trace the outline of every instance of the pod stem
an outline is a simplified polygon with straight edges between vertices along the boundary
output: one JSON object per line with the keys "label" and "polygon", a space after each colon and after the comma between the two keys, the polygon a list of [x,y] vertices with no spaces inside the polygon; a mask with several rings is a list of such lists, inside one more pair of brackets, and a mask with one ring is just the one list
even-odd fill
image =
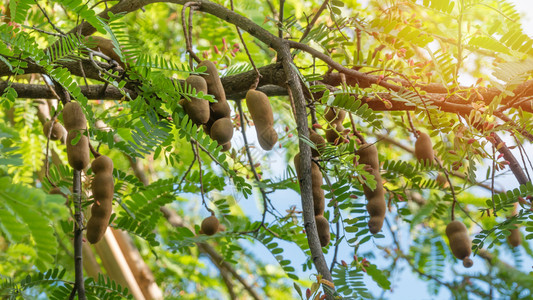
{"label": "pod stem", "polygon": [[82,255],[83,235],[83,227],[81,207],[81,171],[74,170],[73,181],[73,194],[75,205],[75,217],[74,240],[74,248],[75,278],[75,284],[73,290],[70,295],[70,299],[73,299],[76,293],[78,294],[78,299],[82,300],[86,299],[84,283],[83,272],[83,259]]}
{"label": "pod stem", "polygon": [[89,148],[94,157],[94,158],[98,158],[98,157],[102,155],[95,149],[94,148],[89,141]]}

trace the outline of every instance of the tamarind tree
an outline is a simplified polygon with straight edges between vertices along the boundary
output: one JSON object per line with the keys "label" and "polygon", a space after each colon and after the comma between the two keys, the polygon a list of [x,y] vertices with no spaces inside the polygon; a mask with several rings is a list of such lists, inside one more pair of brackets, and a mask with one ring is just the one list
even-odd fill
{"label": "tamarind tree", "polygon": [[462,299],[531,299],[533,291],[531,271],[533,222],[530,145],[533,140],[533,40],[524,32],[519,13],[508,0],[407,0],[401,1],[275,0],[137,0],[103,1],[11,0],[2,4],[0,32],[0,297],[9,299],[47,296],[52,299],[284,299],[325,299],[394,298],[402,274],[411,273],[425,283],[429,295]]}

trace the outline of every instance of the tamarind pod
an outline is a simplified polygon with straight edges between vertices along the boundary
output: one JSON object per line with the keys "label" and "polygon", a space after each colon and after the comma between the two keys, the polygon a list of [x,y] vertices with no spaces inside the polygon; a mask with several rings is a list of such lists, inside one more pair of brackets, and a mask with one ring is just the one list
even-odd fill
{"label": "tamarind pod", "polygon": [[358,162],[361,164],[369,165],[372,169],[376,169],[379,170],[379,161],[377,147],[373,144],[372,144],[365,143],[360,145],[358,150],[357,153],[359,156]]}
{"label": "tamarind pod", "polygon": [[222,150],[220,151],[224,152],[229,151],[231,148],[231,141],[228,142],[222,145]]}
{"label": "tamarind pod", "polygon": [[[109,161],[111,161],[111,171],[112,169],[112,161],[105,158],[97,162],[98,157],[93,163],[93,172],[94,170],[94,162],[96,162],[96,169],[102,172],[97,172],[91,183],[91,187],[94,199],[94,202],[91,208],[91,216],[87,224],[87,230],[86,235],[89,242],[93,244],[98,242],[103,236],[107,228],[112,211],[112,202],[114,194],[114,182],[113,177],[109,171]],[[101,156],[98,158],[105,157],[106,156]]]}
{"label": "tamarind pod", "polygon": [[87,129],[87,121],[82,109],[79,103],[71,101],[64,106],[62,114],[63,114],[63,119],[64,125],[67,131]]}
{"label": "tamarind pod", "polygon": [[222,145],[230,141],[233,135],[233,125],[230,118],[222,118],[217,120],[213,123],[213,124],[210,130],[210,134],[211,138],[215,140],[221,145]]}
{"label": "tamarind pod", "polygon": [[[267,151],[271,150],[274,147],[278,140],[278,135],[274,128],[273,127],[269,127],[257,134],[259,144],[260,144],[261,148]],[[256,129],[257,131],[257,126]]]}
{"label": "tamarind pod", "polygon": [[219,76],[218,71],[214,63],[208,60],[205,60],[198,64],[198,67],[204,66],[207,67],[206,73],[201,75],[206,81],[208,89],[208,93],[214,96],[218,103],[210,103],[210,113],[215,120],[222,118],[229,117],[231,113],[231,110],[227,102],[224,89]]}
{"label": "tamarind pod", "polygon": [[216,233],[218,231],[220,223],[218,219],[214,216],[213,215],[211,216],[206,218],[202,221],[201,226],[201,230],[204,234],[208,235],[212,235]]}
{"label": "tamarind pod", "polygon": [[88,48],[95,51],[99,51],[118,63],[125,70],[125,65],[118,54],[116,52],[112,40],[103,37],[97,36],[89,36],[85,38],[85,42]]}
{"label": "tamarind pod", "polygon": [[[209,101],[199,98],[194,97],[189,101],[184,101],[183,105],[185,110],[189,116],[192,121],[196,124],[204,124],[209,121],[210,113]],[[186,80],[187,84],[188,84],[195,89],[197,93],[201,92],[207,95],[207,84],[204,78],[200,76],[194,75],[190,75]]]}
{"label": "tamarind pod", "polygon": [[204,131],[207,135],[210,135],[210,133],[212,126],[215,121],[212,117],[212,114],[211,116],[206,124],[203,124],[202,127]]}
{"label": "tamarind pod", "polygon": [[312,162],[311,170],[312,188],[313,199],[314,207],[314,211],[315,215],[321,215],[324,213],[325,205],[324,195],[324,191],[321,187],[323,182],[323,177],[319,167],[314,163]]}
{"label": "tamarind pod", "polygon": [[447,225],[446,230],[446,234],[449,240],[450,245],[453,255],[457,258],[462,260],[470,256],[471,252],[471,243],[466,226],[460,221],[454,220]]}
{"label": "tamarind pod", "polygon": [[311,148],[312,153],[312,157],[319,157],[321,152],[323,152],[325,148],[326,144],[326,142],[322,136],[317,133],[313,130],[310,129],[309,139],[314,143],[317,149]]}
{"label": "tamarind pod", "polygon": [[329,223],[327,219],[324,216],[320,215],[316,215],[315,217],[315,221],[317,228],[318,236],[320,241],[321,247],[324,247],[328,245],[330,241],[330,232]]}
{"label": "tamarind pod", "polygon": [[336,124],[341,124],[342,126],[342,123],[346,115],[346,113],[344,110],[338,109],[331,107],[327,107],[325,113],[324,118],[331,124],[335,123]]}
{"label": "tamarind pod", "polygon": [[97,174],[101,173],[112,174],[114,166],[113,165],[113,161],[108,157],[104,155],[100,155],[100,156],[93,160],[92,164],[91,162],[91,167],[94,173]]}
{"label": "tamarind pod", "polygon": [[112,174],[103,172],[101,173],[97,173],[94,177],[92,181],[92,185],[91,186],[94,199],[98,201],[110,201],[113,199],[114,191],[114,182]]}
{"label": "tamarind pod", "polygon": [[507,238],[508,243],[513,247],[516,247],[520,245],[521,243],[521,239],[520,230],[517,228],[515,228],[510,230],[511,233]]}
{"label": "tamarind pod", "polygon": [[336,129],[336,130],[331,127],[330,126],[327,130],[326,128],[326,140],[330,143],[335,145],[339,145],[343,140],[343,136],[340,134],[344,129],[345,128],[341,125],[334,124],[336,125],[334,125]]}
{"label": "tamarind pod", "polygon": [[377,147],[373,144],[364,143],[359,148],[357,152],[359,156],[358,162],[361,164],[365,164],[370,169],[370,173],[374,176],[377,183],[374,190],[370,189],[366,184],[363,185],[363,189],[367,202],[366,208],[370,216],[368,224],[369,230],[372,234],[378,233],[382,228],[387,208],[382,180],[379,171],[379,161]]}
{"label": "tamarind pod", "polygon": [[[70,131],[67,135],[66,146],[68,161],[70,166],[74,169],[79,171],[84,169],[90,162],[89,144],[89,140],[87,136],[83,135],[83,133],[76,130]],[[76,145],[72,145],[72,141],[76,138],[78,134],[81,134],[81,138],[79,140]]]}
{"label": "tamarind pod", "polygon": [[444,188],[450,187],[449,186],[449,184],[446,178],[447,177],[442,174],[443,173],[439,173],[436,179],[437,184],[441,187]]}
{"label": "tamarind pod", "polygon": [[[325,208],[324,191],[321,187],[323,182],[323,177],[321,172],[319,166],[312,162],[311,163],[311,170],[312,190],[314,210],[315,215],[323,215]],[[300,163],[299,161],[300,153],[297,153],[294,158],[295,169],[297,174],[298,178],[300,178]]]}
{"label": "tamarind pod", "polygon": [[274,125],[273,116],[272,108],[268,99],[267,95],[260,91],[254,90],[248,90],[246,97],[246,104],[256,127],[261,129],[271,127]]}
{"label": "tamarind pod", "polygon": [[419,161],[425,164],[432,164],[434,159],[434,152],[432,146],[432,142],[428,134],[421,132],[420,132],[419,136],[415,143],[415,156],[418,160]]}
{"label": "tamarind pod", "polygon": [[384,219],[384,217],[373,217],[371,216],[368,222],[368,226],[369,230],[372,234],[377,234],[381,229],[383,225]]}
{"label": "tamarind pod", "polygon": [[63,127],[60,123],[53,121],[49,120],[48,122],[47,120],[43,126],[43,132],[45,136],[48,136],[49,131],[50,133],[50,129],[52,126],[52,132],[51,130],[50,139],[53,140],[58,140],[62,138],[63,136]]}
{"label": "tamarind pod", "polygon": [[255,90],[249,90],[246,95],[246,103],[249,111],[254,122],[259,143],[264,150],[271,150],[277,141],[278,137],[277,133],[273,128],[273,124],[274,124],[272,108],[269,99],[263,92]]}

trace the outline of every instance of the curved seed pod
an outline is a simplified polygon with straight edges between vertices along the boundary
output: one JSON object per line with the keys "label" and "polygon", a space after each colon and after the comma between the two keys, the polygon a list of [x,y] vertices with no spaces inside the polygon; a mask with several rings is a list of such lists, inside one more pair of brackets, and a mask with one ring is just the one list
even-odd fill
{"label": "curved seed pod", "polygon": [[258,141],[262,149],[266,150],[266,151],[270,150],[274,147],[278,140],[278,135],[277,133],[273,127],[269,127],[264,130],[259,134],[258,135]]}
{"label": "curved seed pod", "polygon": [[114,183],[113,176],[108,173],[97,173],[94,177],[92,181],[92,191],[95,201],[102,201],[112,200],[114,195]]}
{"label": "curved seed pod", "polygon": [[112,174],[114,166],[113,165],[113,161],[108,157],[104,155],[102,155],[93,160],[94,161],[90,164],[92,169],[95,174],[101,173]]}
{"label": "curved seed pod", "polygon": [[50,139],[53,140],[58,140],[62,138],[64,132],[63,127],[60,123],[49,120],[48,122],[47,120],[43,126],[43,132],[46,137],[50,131],[50,127],[52,127],[52,130],[50,135]]}
{"label": "curved seed pod", "polygon": [[201,76],[206,80],[207,85],[209,94],[213,95],[218,102],[210,104],[210,113],[215,120],[220,118],[229,117],[231,113],[231,110],[227,102],[224,89],[219,76],[218,71],[214,63],[208,60],[205,60],[198,64],[198,67],[204,66],[207,67],[206,74]]}
{"label": "curved seed pod", "polygon": [[246,104],[254,122],[259,143],[264,150],[271,150],[277,141],[278,137],[277,133],[273,128],[274,121],[273,120],[273,112],[268,97],[263,92],[255,90],[249,90],[246,95]]}
{"label": "curved seed pod", "polygon": [[330,232],[329,223],[327,219],[325,217],[321,215],[317,215],[316,217],[315,215],[315,221],[320,242],[321,246],[324,247],[328,245],[330,241]]}
{"label": "curved seed pod", "polygon": [[103,37],[97,36],[89,36],[85,38],[85,42],[88,48],[95,51],[99,51],[115,61],[125,70],[125,65],[122,61],[120,57],[116,52],[112,40]]}
{"label": "curved seed pod", "polygon": [[213,123],[213,124],[210,130],[210,134],[211,138],[215,140],[221,145],[225,144],[230,141],[233,135],[233,125],[230,118],[222,118],[217,120]]}
{"label": "curved seed pod", "polygon": [[[204,99],[196,98],[192,98],[190,102],[185,100],[183,105],[185,110],[189,116],[192,121],[196,124],[206,124],[209,120],[210,114],[209,101]],[[190,75],[186,80],[187,84],[188,84],[195,89],[197,93],[201,92],[207,95],[207,84],[204,78],[200,76],[194,75]]]}
{"label": "curved seed pod", "polygon": [[361,145],[357,151],[358,156],[359,154],[359,158],[358,163],[363,164],[369,165],[372,169],[379,169],[379,163],[377,147],[376,148],[375,144],[370,144],[366,143]]}
{"label": "curved seed pod", "polygon": [[508,243],[513,247],[516,247],[520,245],[521,243],[521,239],[520,230],[517,228],[515,228],[510,230],[511,233],[507,238]]}
{"label": "curved seed pod", "polygon": [[326,144],[326,142],[322,136],[317,133],[313,130],[310,129],[309,139],[314,143],[317,149],[311,149],[313,158],[314,157],[319,157],[321,152],[323,152],[325,148]]}
{"label": "curved seed pod", "polygon": [[434,152],[432,146],[432,142],[428,134],[421,132],[420,132],[417,140],[415,143],[415,156],[418,160],[419,161],[425,164],[432,164],[433,162],[434,156]]}
{"label": "curved seed pod", "polygon": [[103,236],[107,228],[112,211],[112,202],[114,195],[114,180],[112,175],[113,169],[113,163],[111,159],[105,155],[101,155],[92,162],[91,167],[95,175],[91,183],[91,187],[94,200],[91,210],[92,214],[87,224],[87,240],[91,243],[97,243]]}
{"label": "curved seed pod", "polygon": [[314,211],[315,215],[321,215],[324,213],[325,205],[324,195],[324,191],[321,187],[323,182],[323,177],[319,167],[314,163],[312,162],[311,170],[312,186],[312,190],[314,207]]}
{"label": "curved seed pod", "polygon": [[[324,213],[325,205],[324,191],[321,187],[323,182],[323,178],[322,174],[318,165],[311,161],[311,168],[312,190],[314,207],[314,211],[315,215],[321,215]],[[298,178],[300,178],[300,163],[299,161],[300,153],[297,153],[294,158],[295,169],[297,174]]]}
{"label": "curved seed pod", "polygon": [[364,194],[367,199],[367,205],[366,207],[370,217],[368,224],[369,230],[372,234],[378,233],[382,228],[387,208],[385,198],[383,185],[379,171],[379,160],[376,145],[365,143],[360,146],[357,152],[359,156],[358,163],[366,165],[370,173],[374,176],[377,183],[376,187],[373,191],[365,184],[363,187]]}
{"label": "curved seed pod", "polygon": [[[76,130],[70,131],[67,135],[66,145],[68,161],[71,167],[76,170],[82,170],[88,165],[90,161],[89,144],[89,140],[87,136],[83,135],[83,133]],[[76,138],[78,134],[81,134],[81,138],[79,140],[76,145],[72,145],[72,141]]]}
{"label": "curved seed pod", "polygon": [[[451,250],[455,257],[459,259],[463,260],[469,257],[471,253],[471,243],[466,226],[460,221],[454,220],[447,225],[446,230],[446,234],[449,240]],[[462,262],[466,268],[469,262]]]}
{"label": "curved seed pod", "polygon": [[327,107],[325,111],[325,113],[324,118],[331,124],[335,123],[336,124],[342,124],[343,121],[346,115],[346,113],[344,110],[338,109],[331,107]]}
{"label": "curved seed pod", "polygon": [[329,124],[327,129],[326,130],[326,140],[330,143],[336,145],[337,145],[341,144],[344,140],[344,135],[343,133],[345,129],[341,122],[333,122]]}
{"label": "curved seed pod", "polygon": [[218,231],[220,223],[218,219],[214,216],[213,215],[211,216],[206,218],[202,221],[201,226],[201,230],[204,234],[208,235],[212,235],[216,233]]}
{"label": "curved seed pod", "polygon": [[448,180],[447,182],[446,176],[445,176],[441,173],[439,173],[436,179],[437,184],[441,187],[443,188],[447,188],[449,185]]}
{"label": "curved seed pod", "polygon": [[228,142],[222,145],[222,150],[220,151],[224,152],[229,151],[231,148],[231,141]]}
{"label": "curved seed pod", "polygon": [[67,131],[87,129],[87,121],[82,109],[79,103],[71,101],[64,106],[62,114],[63,114],[63,119],[64,125]]}

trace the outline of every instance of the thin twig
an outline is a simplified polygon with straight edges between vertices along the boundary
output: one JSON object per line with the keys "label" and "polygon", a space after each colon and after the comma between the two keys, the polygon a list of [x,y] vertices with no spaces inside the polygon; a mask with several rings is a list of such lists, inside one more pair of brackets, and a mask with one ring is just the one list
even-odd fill
{"label": "thin twig", "polygon": [[75,218],[74,241],[74,251],[75,273],[75,286],[78,295],[78,299],[82,300],[86,300],[85,292],[83,272],[82,244],[83,242],[83,221],[81,199],[81,171],[74,170],[73,183],[73,193],[75,205]]}
{"label": "thin twig", "polygon": [[66,36],[66,34],[53,23],[44,9],[39,5],[38,1],[35,1],[36,4],[43,14],[47,20],[48,22],[53,28],[55,30],[60,34],[63,36]]}
{"label": "thin twig", "polygon": [[[194,2],[186,2],[183,6],[181,13],[182,17],[182,27],[184,36],[186,43],[186,49],[190,56],[189,65],[192,70],[192,58],[198,63],[202,61],[194,52],[192,48],[192,13],[194,9],[198,8],[198,3]],[[190,13],[189,18],[189,23],[187,27],[186,20],[186,15],[185,15],[187,7],[190,7],[189,12]]]}
{"label": "thin twig", "polygon": [[191,142],[192,149],[197,161],[198,161],[199,175],[199,179],[200,189],[202,201],[203,206],[212,214],[210,215],[214,215],[216,213],[210,208],[209,208],[205,199],[205,195],[203,183],[203,179],[202,168],[201,159],[199,155],[198,147],[198,143],[196,142]]}
{"label": "thin twig", "polygon": [[[256,89],[259,83],[259,81],[262,76],[259,71],[253,60],[251,55],[246,44],[244,40],[241,32],[238,26],[235,26],[239,37],[242,43],[249,60],[253,68],[257,74],[255,82],[250,87],[251,90]],[[233,0],[230,0],[231,10],[234,11],[234,7]],[[283,7],[283,0],[282,1],[280,5]],[[280,14],[282,14],[283,10],[281,10]]]}
{"label": "thin twig", "polygon": [[329,0],[325,0],[322,4],[313,18],[311,22],[306,28],[302,36],[299,41],[302,42],[307,36],[310,32],[313,27],[323,11],[327,7]]}

